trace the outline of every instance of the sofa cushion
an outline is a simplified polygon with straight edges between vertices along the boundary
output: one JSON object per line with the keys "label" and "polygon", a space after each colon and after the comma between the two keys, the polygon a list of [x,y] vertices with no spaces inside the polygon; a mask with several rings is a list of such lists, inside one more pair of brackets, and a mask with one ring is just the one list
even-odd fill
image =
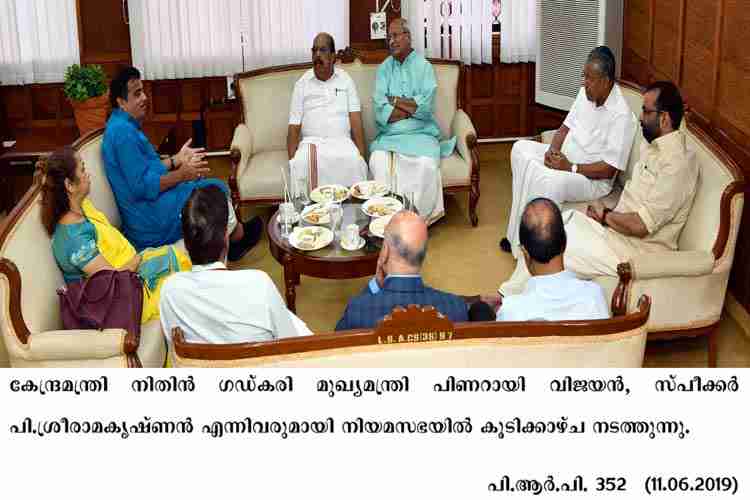
{"label": "sofa cushion", "polygon": [[283,196],[283,187],[282,168],[287,168],[288,162],[288,157],[286,149],[280,150],[265,151],[254,155],[250,158],[248,167],[244,171],[238,183],[240,195],[243,200],[278,198]]}
{"label": "sofa cushion", "polygon": [[448,157],[442,159],[440,167],[441,171],[443,187],[460,186],[465,186],[470,184],[470,175],[471,171],[470,164],[466,161],[455,151],[453,154]]}

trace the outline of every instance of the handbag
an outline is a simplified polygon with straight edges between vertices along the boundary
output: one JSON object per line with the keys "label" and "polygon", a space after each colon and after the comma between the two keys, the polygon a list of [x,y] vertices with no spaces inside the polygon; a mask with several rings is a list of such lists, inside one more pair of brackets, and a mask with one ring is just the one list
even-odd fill
{"label": "handbag", "polygon": [[141,319],[143,308],[143,284],[138,274],[130,271],[101,270],[84,280],[68,284],[58,289],[62,321],[65,329],[89,329],[122,328],[139,338],[141,329]]}

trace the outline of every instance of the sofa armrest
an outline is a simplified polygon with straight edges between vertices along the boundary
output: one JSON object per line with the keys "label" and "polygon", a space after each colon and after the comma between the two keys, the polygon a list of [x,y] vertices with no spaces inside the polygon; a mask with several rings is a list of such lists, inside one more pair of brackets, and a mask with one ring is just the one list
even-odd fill
{"label": "sofa armrest", "polygon": [[477,137],[476,131],[467,113],[461,109],[456,111],[451,124],[451,132],[457,139],[456,146],[461,157],[465,160],[470,162],[472,161],[471,148]]}
{"label": "sofa armrest", "polygon": [[709,275],[713,272],[715,261],[713,254],[709,252],[699,251],[666,251],[662,252],[644,253],[636,256],[627,262],[620,263],[617,268],[619,280],[612,297],[611,307],[613,315],[618,316],[627,314],[628,299],[633,280],[663,279],[685,277],[696,277]]}
{"label": "sofa armrest", "polygon": [[67,330],[49,331],[30,335],[28,339],[28,351],[30,360],[102,359],[118,356],[123,356],[136,351],[138,345],[136,340],[123,329],[106,329],[102,331],[96,330]]}
{"label": "sofa armrest", "polygon": [[650,279],[670,277],[686,277],[706,275],[712,272],[715,260],[712,253],[701,251],[667,251],[654,253],[643,253],[631,258],[629,262],[632,279]]}
{"label": "sofa armrest", "polygon": [[557,129],[553,130],[548,130],[541,133],[541,142],[544,144],[551,144],[555,134],[556,134],[557,130]]}
{"label": "sofa armrest", "polygon": [[254,145],[253,145],[251,132],[247,124],[241,123],[235,129],[230,148],[234,173],[236,177],[240,177],[243,173],[253,153]]}

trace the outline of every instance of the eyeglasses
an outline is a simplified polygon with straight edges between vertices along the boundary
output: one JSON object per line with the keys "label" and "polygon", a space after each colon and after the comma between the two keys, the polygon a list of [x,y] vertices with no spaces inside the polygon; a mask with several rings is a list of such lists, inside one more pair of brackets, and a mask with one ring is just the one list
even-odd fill
{"label": "eyeglasses", "polygon": [[403,32],[391,33],[388,34],[387,38],[390,40],[395,39],[401,37],[401,36],[410,33],[406,31]]}
{"label": "eyeglasses", "polygon": [[657,109],[648,109],[644,106],[643,108],[642,106],[642,113],[644,114],[657,113],[664,112],[663,110]]}
{"label": "eyeglasses", "polygon": [[332,53],[330,47],[325,46],[323,47],[313,47],[312,46],[311,51],[314,55],[317,51],[318,52],[324,55]]}

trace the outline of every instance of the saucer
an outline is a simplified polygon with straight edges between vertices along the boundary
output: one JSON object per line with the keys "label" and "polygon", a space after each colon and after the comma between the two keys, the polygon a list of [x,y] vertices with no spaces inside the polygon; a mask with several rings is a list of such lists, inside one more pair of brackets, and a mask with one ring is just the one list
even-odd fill
{"label": "saucer", "polygon": [[345,244],[343,240],[340,241],[341,247],[346,250],[349,251],[355,251],[360,249],[364,247],[366,242],[366,240],[360,236],[358,245],[354,246],[355,247],[350,247]]}

